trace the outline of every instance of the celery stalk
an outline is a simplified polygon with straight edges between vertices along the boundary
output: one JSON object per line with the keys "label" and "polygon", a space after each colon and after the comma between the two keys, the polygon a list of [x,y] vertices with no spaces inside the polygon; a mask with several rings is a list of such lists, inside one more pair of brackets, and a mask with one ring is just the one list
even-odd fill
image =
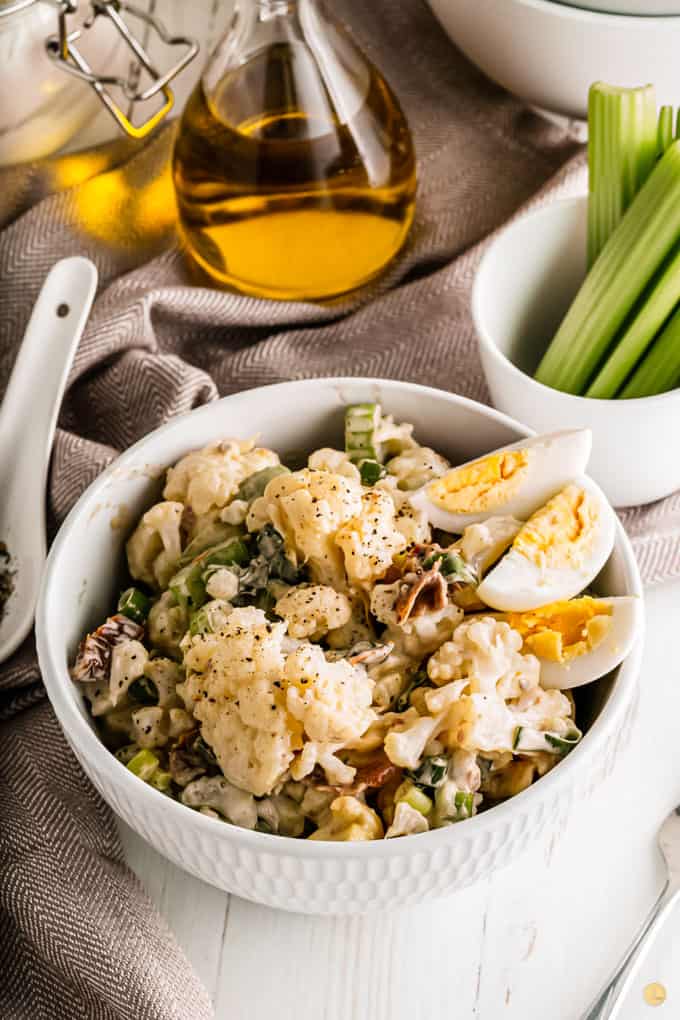
{"label": "celery stalk", "polygon": [[610,399],[614,397],[639,360],[648,348],[680,300],[680,249],[677,249],[631,324],[618,341],[611,354],[585,393],[587,397]]}
{"label": "celery stalk", "polygon": [[674,139],[673,122],[673,106],[666,105],[661,107],[659,113],[657,131],[657,153],[659,157],[665,152]]}
{"label": "celery stalk", "polygon": [[657,121],[655,91],[652,85],[632,89],[613,86],[598,82],[592,85],[589,92],[588,118],[589,132],[588,156],[589,172],[588,237],[588,266],[592,266],[638,191],[652,170],[657,154]]}
{"label": "celery stalk", "polygon": [[680,106],[677,112],[675,126],[675,139],[680,139]]}
{"label": "celery stalk", "polygon": [[587,276],[537,369],[535,379],[550,387],[577,394],[582,393],[625,319],[680,235],[680,141],[675,141],[667,150],[638,193]]}
{"label": "celery stalk", "polygon": [[651,349],[620,394],[624,398],[634,398],[655,395],[674,388],[680,381],[680,309],[678,309],[656,340]]}

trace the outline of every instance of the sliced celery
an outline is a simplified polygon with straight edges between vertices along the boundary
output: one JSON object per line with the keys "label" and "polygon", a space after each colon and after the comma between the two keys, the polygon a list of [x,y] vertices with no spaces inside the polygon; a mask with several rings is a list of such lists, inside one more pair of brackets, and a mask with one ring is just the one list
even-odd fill
{"label": "sliced celery", "polygon": [[654,274],[680,237],[680,141],[676,141],[667,150],[638,193],[587,276],[536,371],[536,379],[550,387],[577,394],[582,393],[624,321]]}
{"label": "sliced celery", "polygon": [[356,463],[366,459],[379,461],[375,433],[380,417],[380,406],[371,402],[347,406],[345,413],[345,450],[351,460]]}
{"label": "sliced celery", "polygon": [[674,139],[673,122],[673,106],[662,106],[659,112],[657,132],[657,153],[660,157],[671,144]]}
{"label": "sliced celery", "polygon": [[655,395],[674,388],[680,383],[680,309],[678,309],[656,340],[651,349],[620,394],[624,398],[634,398]]}
{"label": "sliced celery", "polygon": [[407,780],[400,785],[395,794],[394,799],[395,803],[404,802],[422,814],[426,816],[431,812],[433,805],[432,800],[420,789],[414,784]]}
{"label": "sliced celery", "polygon": [[159,761],[156,755],[151,751],[147,749],[141,749],[127,764],[127,768],[134,774],[144,781],[148,781],[159,766]]}
{"label": "sliced celery", "polygon": [[675,126],[675,138],[680,140],[680,106],[677,112]]}
{"label": "sliced celery", "polygon": [[586,392],[587,397],[610,399],[614,397],[672,312],[680,300],[680,248],[678,248],[630,325],[623,334],[605,363]]}
{"label": "sliced celery", "polygon": [[592,85],[589,92],[588,118],[589,130],[588,158],[589,170],[588,239],[588,265],[592,266],[638,191],[653,168],[657,153],[657,122],[655,92],[652,85],[632,89],[613,86],[598,82]]}

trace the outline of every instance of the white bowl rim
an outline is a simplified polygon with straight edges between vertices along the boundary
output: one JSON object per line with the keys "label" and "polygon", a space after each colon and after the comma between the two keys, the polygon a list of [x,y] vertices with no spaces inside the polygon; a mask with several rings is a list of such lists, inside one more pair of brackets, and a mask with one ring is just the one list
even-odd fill
{"label": "white bowl rim", "polygon": [[680,19],[680,14],[652,15],[608,12],[595,10],[560,2],[560,0],[513,0],[516,4],[538,10],[558,14],[552,8],[561,8],[558,15],[572,20],[595,21],[599,24],[608,23],[620,25],[627,22],[638,24],[646,22],[652,23],[657,28],[661,22],[661,27],[675,25]]}
{"label": "white bowl rim", "polygon": [[[53,587],[58,593],[58,569],[85,506],[94,501],[113,475],[133,465],[143,449],[159,435],[182,430],[184,420],[190,416],[210,418],[215,405],[267,390],[274,398],[277,391],[294,386],[306,389],[330,384],[334,387],[364,385],[394,391],[415,392],[469,408],[528,437],[535,433],[509,416],[477,401],[432,387],[395,380],[352,376],[317,378],[276,383],[231,394],[175,418],[144,436],[112,462],[85,490],[67,516],[52,545],[45,569],[36,611],[36,639],[39,664],[49,699],[68,740],[82,749],[82,757],[109,775],[113,784],[129,791],[131,803],[150,797],[167,812],[167,821],[181,826],[194,825],[207,836],[278,856],[291,855],[310,859],[331,858],[337,854],[350,858],[395,857],[420,851],[431,852],[451,841],[495,829],[519,806],[537,806],[558,790],[580,765],[596,755],[599,735],[623,720],[632,698],[631,688],[637,683],[642,651],[644,623],[637,641],[619,668],[617,679],[600,714],[572,753],[525,791],[464,822],[465,830],[453,825],[400,839],[342,843],[289,838],[246,829],[205,816],[168,797],[134,776],[105,746],[77,709],[71,691],[73,682],[54,650],[60,641],[51,635],[49,605]],[[638,567],[627,535],[617,519],[617,543],[633,595],[644,598]]]}
{"label": "white bowl rim", "polygon": [[581,206],[588,202],[587,194],[579,196],[560,198],[528,211],[515,219],[495,235],[481,257],[475,276],[472,289],[471,306],[472,316],[479,345],[506,370],[528,388],[536,391],[559,396],[584,405],[610,405],[617,408],[641,409],[653,403],[659,404],[680,399],[680,386],[656,395],[622,400],[614,398],[593,398],[570,393],[547,386],[523,371],[501,351],[485,326],[483,320],[482,276],[497,244],[515,228],[531,219],[551,216],[558,206]]}

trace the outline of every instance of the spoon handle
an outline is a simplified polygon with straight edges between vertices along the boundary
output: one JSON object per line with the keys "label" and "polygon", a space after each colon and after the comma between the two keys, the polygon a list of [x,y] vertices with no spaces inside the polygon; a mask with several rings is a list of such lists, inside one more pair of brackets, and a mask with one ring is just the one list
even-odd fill
{"label": "spoon handle", "polygon": [[97,285],[97,271],[93,263],[82,257],[71,257],[57,262],[50,271],[36,301],[7,386],[0,413],[0,448],[5,456],[11,455],[11,439],[16,438],[23,454],[28,435],[32,440],[32,453],[40,458],[32,464],[32,476],[41,479],[46,471],[59,409],[71,364],[87,319]]}
{"label": "spoon handle", "polygon": [[39,583],[46,555],[45,490],[52,446],[60,405],[75,352],[85,325],[97,286],[97,271],[93,263],[81,256],[58,261],[50,271],[36,302],[14,365],[0,410],[0,490],[4,499],[0,510],[1,540],[8,544],[18,578],[15,594],[9,603],[0,638],[0,662],[13,652],[30,630]]}

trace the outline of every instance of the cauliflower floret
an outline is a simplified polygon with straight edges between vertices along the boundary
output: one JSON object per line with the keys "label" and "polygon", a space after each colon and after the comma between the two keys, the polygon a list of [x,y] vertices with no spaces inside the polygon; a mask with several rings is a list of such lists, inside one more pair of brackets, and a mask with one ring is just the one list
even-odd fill
{"label": "cauliflower floret", "polygon": [[429,827],[428,822],[423,814],[404,801],[400,801],[396,806],[392,823],[387,830],[385,834],[386,839],[428,831]]}
{"label": "cauliflower floret", "polygon": [[360,470],[351,461],[346,453],[332,448],[322,448],[313,452],[308,459],[308,468],[315,470],[321,470],[341,475],[350,479],[360,484],[361,480]]}
{"label": "cauliflower floret", "polygon": [[330,805],[329,816],[324,822],[308,839],[315,840],[348,841],[362,841],[382,838],[384,833],[382,822],[376,812],[355,797],[349,796],[343,796],[335,799]]}
{"label": "cauliflower floret", "polygon": [[447,712],[434,716],[420,716],[415,708],[411,708],[399,716],[398,720],[386,735],[384,744],[385,752],[393,764],[410,769],[416,769],[425,751],[426,746],[446,725]]}
{"label": "cauliflower floret", "polygon": [[362,596],[358,594],[350,594],[351,617],[344,625],[329,632],[327,636],[327,643],[331,649],[349,649],[361,642],[373,643],[375,639],[374,629],[367,613],[366,605]]}
{"label": "cauliflower floret", "polygon": [[385,492],[373,489],[362,494],[360,512],[341,527],[334,538],[343,553],[346,572],[351,583],[360,586],[367,586],[383,575],[392,563],[394,556],[406,547],[406,539],[395,527],[393,502]]}
{"label": "cauliflower floret", "polygon": [[269,622],[262,610],[247,607],[234,609],[226,619],[221,630],[215,634],[200,635],[192,639],[185,652],[185,662],[188,672],[186,689],[194,704],[194,716],[199,720],[203,737],[213,750],[226,778],[237,787],[258,796],[270,794],[292,762],[294,749],[301,746],[300,727],[287,711],[281,681],[285,659],[282,648],[286,624]]}
{"label": "cauliflower floret", "polygon": [[181,657],[180,643],[189,626],[189,614],[187,609],[175,603],[173,592],[166,591],[154,604],[149,613],[147,623],[149,642],[155,648],[177,658]]}
{"label": "cauliflower floret", "polygon": [[184,506],[179,502],[166,501],[155,505],[145,513],[127,543],[126,548],[129,570],[132,577],[145,582],[153,587],[161,589],[165,587],[175,571],[177,563],[181,555],[181,543],[180,528]]}
{"label": "cauliflower floret", "polygon": [[165,710],[159,706],[148,706],[133,711],[131,715],[132,729],[132,737],[141,748],[153,748],[165,746],[169,738],[169,721]]}
{"label": "cauliflower floret", "polygon": [[148,656],[148,652],[140,642],[136,640],[122,641],[113,647],[111,655],[110,678],[109,686],[111,703],[114,707],[126,693],[131,684],[144,674]]}
{"label": "cauliflower floret", "polygon": [[391,415],[383,415],[378,405],[378,419],[374,431],[373,441],[380,460],[400,454],[409,449],[416,448],[417,444],[412,435],[414,426],[409,423],[396,424]]}
{"label": "cauliflower floret", "polygon": [[226,440],[189,454],[168,470],[164,494],[164,499],[177,500],[189,507],[197,515],[205,514],[212,509],[225,507],[236,493],[241,482],[251,475],[265,468],[280,464],[278,455],[269,449],[255,447],[253,440]]}
{"label": "cauliflower floret", "polygon": [[237,574],[232,570],[226,568],[222,568],[215,571],[210,575],[206,584],[206,590],[212,599],[216,599],[228,601],[234,598],[239,593],[239,580]]}
{"label": "cauliflower floret", "polygon": [[434,479],[443,475],[450,467],[449,461],[431,449],[426,447],[416,446],[391,459],[386,465],[387,471],[397,479],[399,489],[409,491],[418,489]]}
{"label": "cauliflower floret", "polygon": [[418,663],[400,649],[395,647],[383,662],[370,666],[368,671],[375,684],[373,697],[374,703],[379,709],[386,709],[405,688],[408,682],[409,676],[416,670]]}
{"label": "cauliflower floret", "polygon": [[347,596],[327,586],[319,585],[302,585],[291,589],[278,600],[275,606],[275,613],[288,622],[288,633],[292,638],[299,639],[308,638],[316,642],[330,631],[348,624],[352,614],[351,604]]}
{"label": "cauliflower floret", "polygon": [[184,789],[181,796],[182,803],[193,808],[208,807],[217,812],[231,823],[248,829],[254,829],[258,819],[258,809],[253,796],[235,787],[221,776],[199,778],[189,783]]}
{"label": "cauliflower floret", "polygon": [[333,541],[339,528],[347,521],[361,513],[361,486],[343,475],[321,470],[302,469],[296,472],[276,477],[267,485],[264,495],[253,502],[247,521],[249,531],[257,530],[269,521],[283,537],[287,554],[296,561],[307,561],[313,581],[342,590],[346,585],[341,552]]}
{"label": "cauliflower floret", "polygon": [[168,708],[178,705],[178,699],[176,691],[177,685],[185,679],[180,666],[169,658],[159,656],[145,661],[144,674],[153,684],[157,692],[159,705]]}
{"label": "cauliflower floret", "polygon": [[448,605],[439,610],[412,617],[396,628],[388,627],[381,638],[385,641],[391,640],[408,656],[419,661],[439,648],[454,632],[463,618],[463,611],[454,605]]}
{"label": "cauliflower floret", "polygon": [[517,697],[524,691],[536,689],[539,681],[539,663],[535,656],[521,654],[523,642],[521,635],[507,624],[490,617],[468,619],[458,626],[451,640],[445,643],[433,654],[428,663],[428,676],[438,685],[463,678],[469,678],[471,691],[486,694],[498,694],[504,698]]}
{"label": "cauliflower floret", "polygon": [[305,643],[286,658],[284,674],[286,705],[291,715],[300,722],[310,740],[325,744],[342,744],[360,737],[374,719],[376,714],[371,710],[373,682],[363,667],[351,665],[347,660],[327,661],[320,647]]}

